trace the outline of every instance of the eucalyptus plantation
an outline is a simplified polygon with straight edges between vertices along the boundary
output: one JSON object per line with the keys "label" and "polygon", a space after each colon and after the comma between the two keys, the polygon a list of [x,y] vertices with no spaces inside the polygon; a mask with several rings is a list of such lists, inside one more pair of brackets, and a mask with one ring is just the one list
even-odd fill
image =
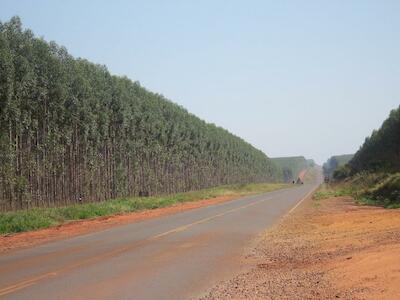
{"label": "eucalyptus plantation", "polygon": [[393,173],[400,172],[400,105],[398,108],[394,109],[390,112],[389,116],[383,123],[379,129],[372,132],[371,136],[366,138],[363,144],[350,161],[347,167],[350,174],[353,175],[359,172],[365,171],[374,172],[386,172]]}
{"label": "eucalyptus plantation", "polygon": [[15,17],[6,23],[0,24],[0,207],[2,211],[43,206],[53,206],[92,201],[98,201],[125,196],[145,196],[194,190],[224,184],[272,181],[281,177],[280,172],[265,154],[227,131],[212,124],[208,124],[162,96],[151,92],[125,77],[112,76],[104,66],[94,64],[82,59],[75,59],[62,47],[35,37],[31,31],[23,30],[19,18]]}

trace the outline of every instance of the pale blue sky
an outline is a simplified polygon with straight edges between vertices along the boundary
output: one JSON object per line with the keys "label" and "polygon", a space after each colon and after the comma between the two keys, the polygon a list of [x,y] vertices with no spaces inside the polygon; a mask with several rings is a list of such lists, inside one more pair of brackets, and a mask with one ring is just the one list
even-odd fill
{"label": "pale blue sky", "polygon": [[215,123],[242,137],[270,156],[304,155],[321,163],[331,155],[355,152],[374,128],[378,128],[391,110],[400,104],[400,1],[338,1],[150,1],[78,1],[0,0],[0,20],[4,22],[14,15],[19,15],[25,27],[33,30],[35,34],[65,46],[72,55],[106,65],[112,74],[126,75],[151,90],[162,94],[207,121]]}

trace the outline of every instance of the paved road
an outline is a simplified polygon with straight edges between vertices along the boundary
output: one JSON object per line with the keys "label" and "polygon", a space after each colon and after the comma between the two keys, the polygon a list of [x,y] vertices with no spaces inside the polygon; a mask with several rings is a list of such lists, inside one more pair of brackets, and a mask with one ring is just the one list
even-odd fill
{"label": "paved road", "polygon": [[0,298],[13,299],[194,299],[213,283],[238,270],[243,249],[260,233],[291,209],[314,188],[317,184],[306,184],[292,188],[244,198],[220,204],[136,223],[125,225],[86,235],[43,245],[9,254],[0,256]]}

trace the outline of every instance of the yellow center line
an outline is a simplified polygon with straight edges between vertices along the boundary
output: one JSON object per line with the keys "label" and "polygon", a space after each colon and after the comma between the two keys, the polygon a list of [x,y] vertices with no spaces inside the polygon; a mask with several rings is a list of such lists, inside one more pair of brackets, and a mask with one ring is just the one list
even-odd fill
{"label": "yellow center line", "polygon": [[54,272],[49,272],[51,273],[46,273],[28,280],[23,281],[13,285],[7,287],[0,290],[0,296],[2,296],[13,292],[18,290],[29,286],[32,285],[41,280],[52,276],[54,276],[57,274]]}
{"label": "yellow center line", "polygon": [[195,222],[184,225],[173,229],[168,231],[154,236],[149,238],[148,240],[152,240],[160,238],[170,234],[183,231],[191,227],[217,218],[228,214],[239,210],[244,209],[249,207],[260,203],[270,199],[271,198],[267,198],[262,200],[245,205],[237,208],[231,209],[222,213],[217,214],[213,216],[202,219]]}
{"label": "yellow center line", "polygon": [[[114,254],[121,253],[130,249],[132,247],[128,246],[88,259],[76,264],[51,272],[40,275],[0,289],[0,297],[17,291],[37,283],[42,280],[55,276],[59,273],[87,264],[100,258],[103,258]],[[182,232],[193,226],[204,223],[223,216],[233,212],[253,206],[271,199],[272,198],[265,198],[265,199],[238,207],[206,218],[204,218],[195,222],[180,226],[173,229],[160,234],[155,235],[146,239],[146,241],[150,241],[158,239],[174,233]]]}

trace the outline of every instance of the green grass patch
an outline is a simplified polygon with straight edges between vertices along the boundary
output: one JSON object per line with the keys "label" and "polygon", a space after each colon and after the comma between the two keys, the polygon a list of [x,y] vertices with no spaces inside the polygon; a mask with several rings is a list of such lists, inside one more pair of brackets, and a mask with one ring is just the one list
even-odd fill
{"label": "green grass patch", "polygon": [[343,181],[331,184],[323,184],[313,196],[316,201],[331,197],[351,195],[359,204],[364,205],[381,206],[387,208],[400,208],[400,173],[396,173],[392,174],[383,172],[376,173],[366,172],[361,172]]}
{"label": "green grass patch", "polygon": [[313,199],[318,201],[321,200],[333,197],[346,196],[351,195],[351,190],[348,190],[350,189],[342,187],[323,183],[317,190],[313,195]]}
{"label": "green grass patch", "polygon": [[190,192],[177,194],[153,197],[139,197],[121,198],[102,202],[79,204],[62,207],[50,208],[38,208],[13,212],[0,213],[0,234],[14,233],[39,229],[61,224],[68,221],[93,218],[112,215],[159,208],[170,206],[175,204],[230,195],[241,196],[263,193],[292,186],[287,184],[267,183],[259,184],[233,185],[222,186]]}

